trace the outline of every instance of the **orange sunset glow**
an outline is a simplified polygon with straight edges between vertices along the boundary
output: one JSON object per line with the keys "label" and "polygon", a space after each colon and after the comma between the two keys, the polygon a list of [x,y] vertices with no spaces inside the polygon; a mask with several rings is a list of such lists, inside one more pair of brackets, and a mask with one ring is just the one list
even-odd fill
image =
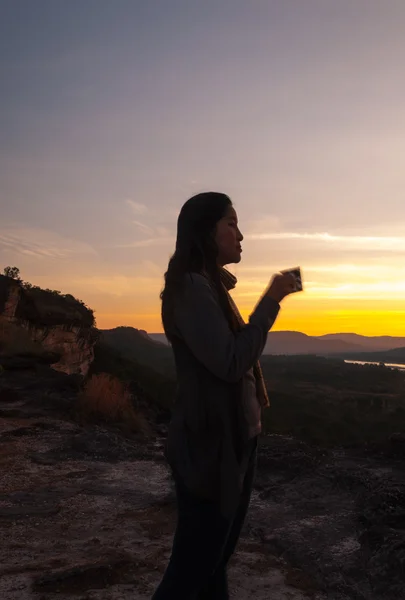
{"label": "orange sunset glow", "polygon": [[8,49],[0,58],[3,76],[0,178],[0,267],[17,266],[24,281],[73,294],[95,310],[98,328],[130,325],[151,332],[162,332],[159,297],[167,262],[174,249],[177,213],[188,196],[210,189],[231,195],[244,236],[242,264],[229,267],[240,281],[233,295],[246,318],[275,271],[301,266],[305,291],[285,300],[275,328],[317,335],[335,332],[354,332],[366,335],[405,335],[405,141],[401,127],[405,121],[403,64],[405,4],[393,3],[389,11],[383,2],[332,3],[310,0],[300,3],[263,2],[210,4],[210,9],[197,5],[156,7],[155,3],[100,3],[96,14],[78,3],[47,12],[38,20],[29,4],[23,19],[16,10],[2,34]]}

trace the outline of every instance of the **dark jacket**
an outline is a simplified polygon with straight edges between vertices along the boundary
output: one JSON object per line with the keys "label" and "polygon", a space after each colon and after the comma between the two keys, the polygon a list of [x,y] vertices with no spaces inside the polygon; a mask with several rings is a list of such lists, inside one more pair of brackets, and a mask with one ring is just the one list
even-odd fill
{"label": "dark jacket", "polygon": [[191,273],[186,276],[184,288],[174,302],[174,325],[171,334],[178,379],[177,397],[166,446],[166,457],[174,473],[192,491],[201,496],[219,500],[224,514],[234,511],[239,498],[244,472],[244,448],[247,443],[247,426],[243,418],[241,397],[245,383],[244,378],[264,349],[268,332],[276,318],[280,307],[278,303],[266,296],[261,299],[251,316],[247,325],[238,333],[233,333],[219,303],[218,296],[206,277],[201,274]]}

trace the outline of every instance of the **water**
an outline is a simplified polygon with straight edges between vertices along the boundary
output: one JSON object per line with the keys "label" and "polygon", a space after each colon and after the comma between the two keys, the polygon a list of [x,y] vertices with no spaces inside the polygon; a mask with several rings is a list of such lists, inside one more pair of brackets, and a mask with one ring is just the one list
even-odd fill
{"label": "water", "polygon": [[344,360],[344,362],[350,364],[371,365],[383,365],[388,368],[393,369],[402,370],[400,371],[405,371],[405,364],[379,362],[363,361],[349,360]]}

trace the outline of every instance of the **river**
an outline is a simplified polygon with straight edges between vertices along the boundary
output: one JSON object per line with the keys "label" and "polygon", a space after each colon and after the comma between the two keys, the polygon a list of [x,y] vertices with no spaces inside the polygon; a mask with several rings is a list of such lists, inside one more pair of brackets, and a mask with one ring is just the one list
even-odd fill
{"label": "river", "polygon": [[391,369],[395,369],[403,371],[405,371],[405,364],[387,363],[380,362],[362,361],[350,360],[346,360],[343,362],[351,364],[370,365],[379,365],[383,364],[386,367]]}

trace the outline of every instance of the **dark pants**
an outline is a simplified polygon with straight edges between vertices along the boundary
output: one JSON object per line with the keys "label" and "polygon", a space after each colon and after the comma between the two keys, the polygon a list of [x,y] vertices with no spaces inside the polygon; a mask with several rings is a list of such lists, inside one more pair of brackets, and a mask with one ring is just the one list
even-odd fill
{"label": "dark pants", "polygon": [[162,581],[151,600],[227,600],[229,596],[227,578],[227,565],[236,547],[249,505],[255,470],[257,446],[257,438],[248,443],[249,461],[238,508],[233,517],[226,518],[221,514],[218,503],[200,498],[191,494],[180,481],[176,482],[176,487],[178,510],[178,519],[170,561]]}

